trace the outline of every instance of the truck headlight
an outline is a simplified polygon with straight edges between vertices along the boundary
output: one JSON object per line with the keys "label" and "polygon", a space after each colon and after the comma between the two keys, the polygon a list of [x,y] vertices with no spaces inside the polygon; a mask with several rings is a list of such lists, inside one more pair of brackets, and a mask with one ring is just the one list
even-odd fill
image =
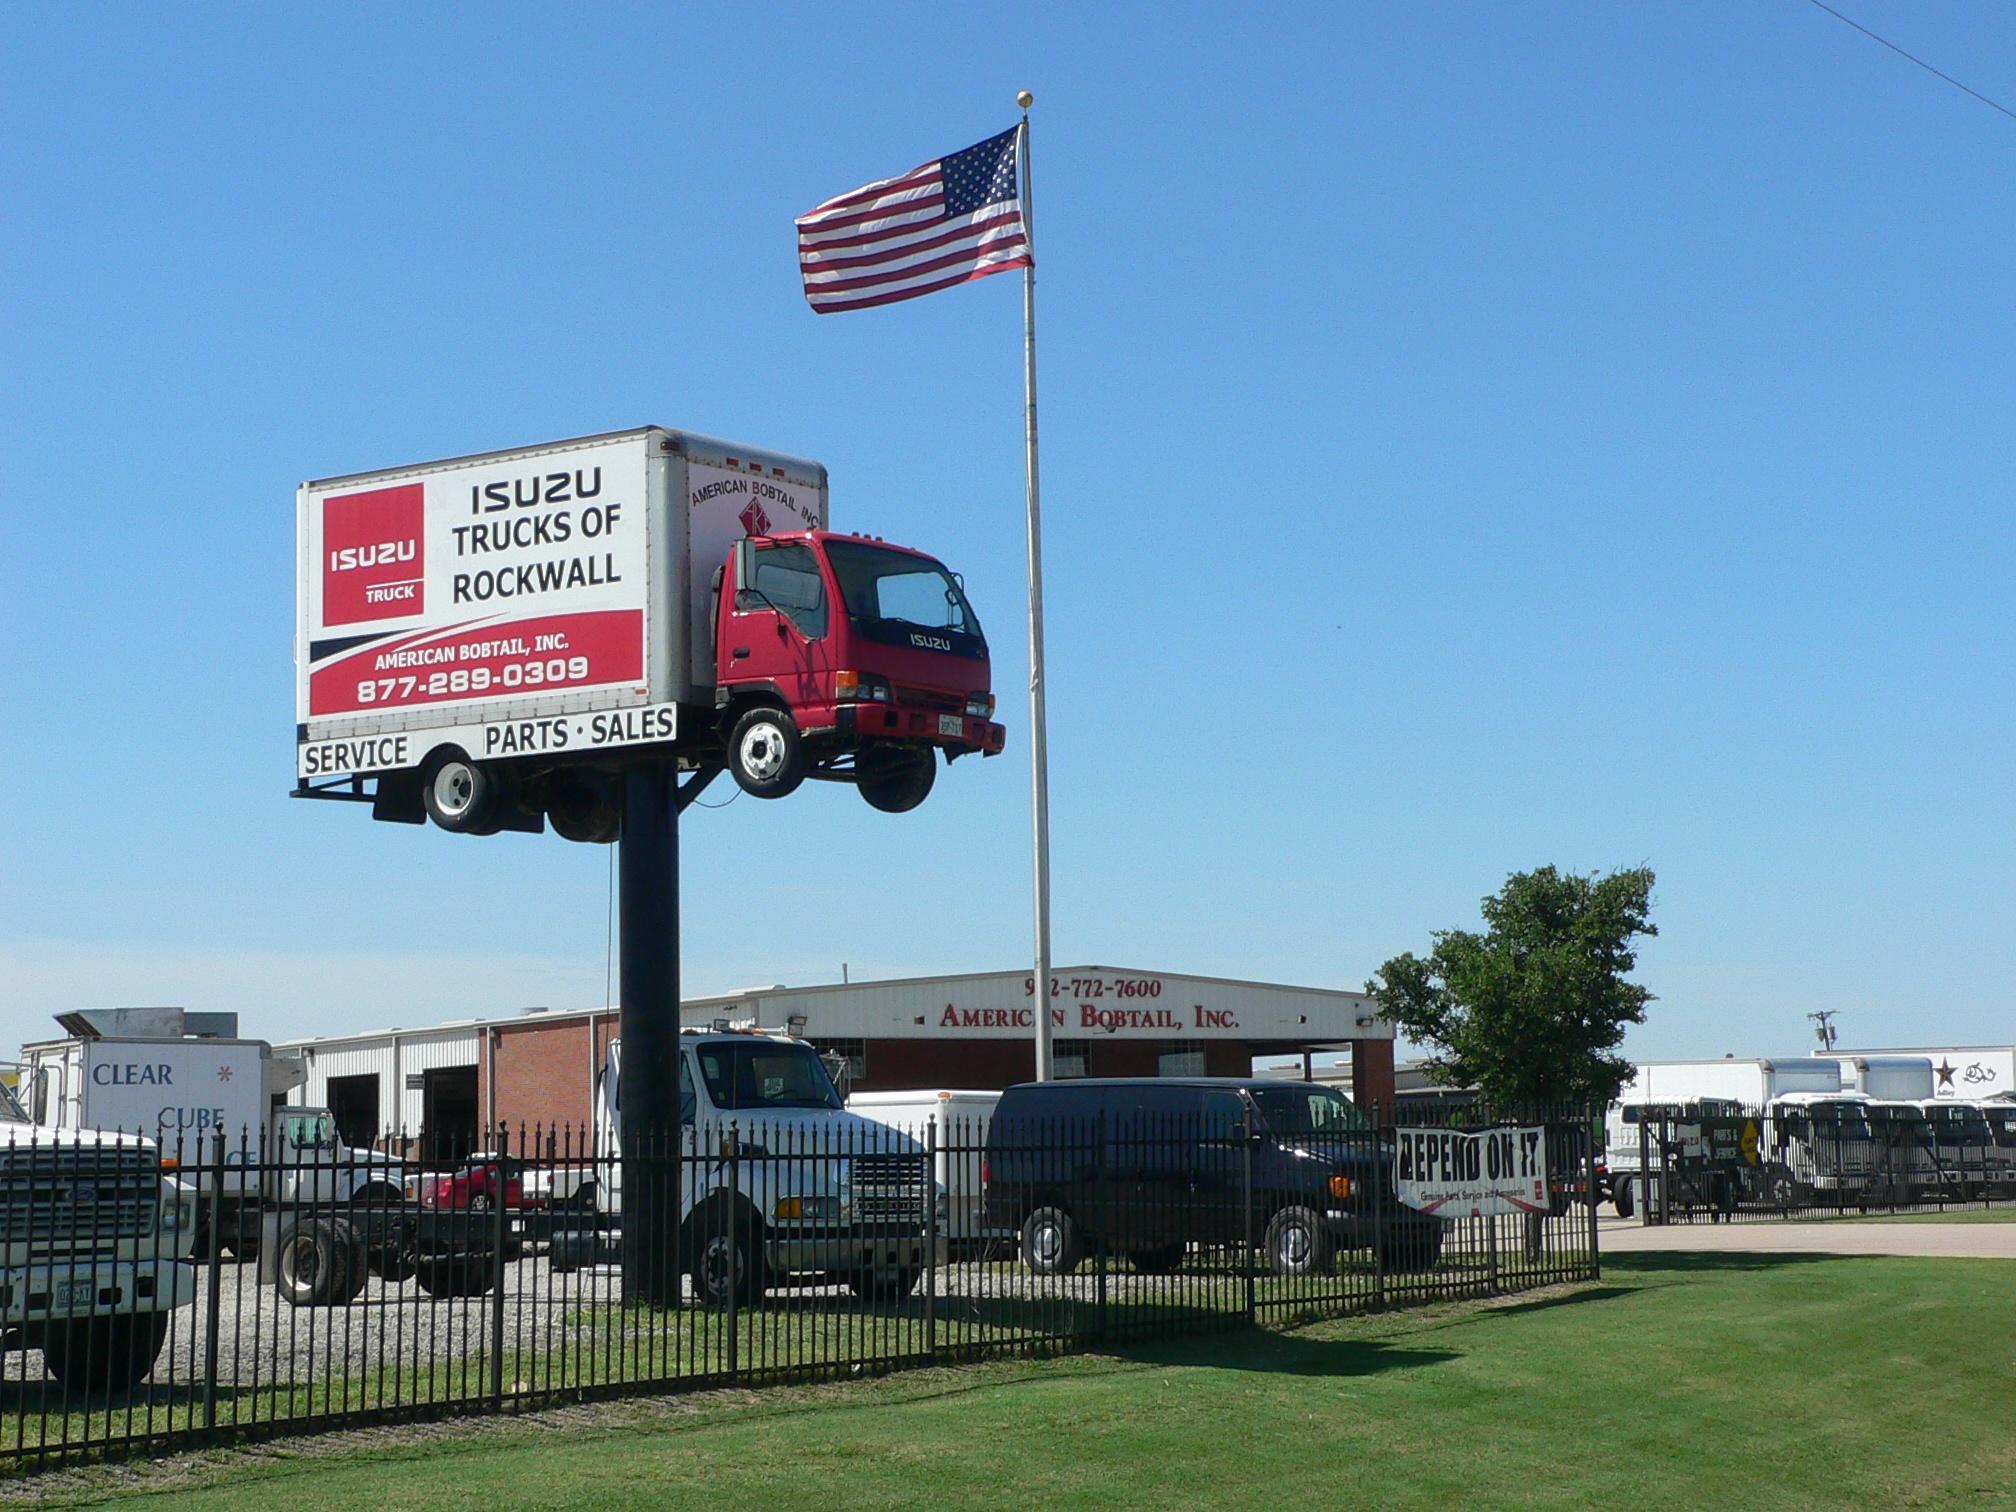
{"label": "truck headlight", "polygon": [[991,717],[995,706],[995,699],[991,693],[974,695],[966,701],[964,712],[967,716],[983,718]]}
{"label": "truck headlight", "polygon": [[875,674],[843,669],[835,672],[835,695],[838,702],[872,701],[886,703],[891,701],[891,689],[886,679]]}
{"label": "truck headlight", "polygon": [[780,1220],[815,1221],[837,1222],[843,1214],[840,1198],[828,1196],[782,1196],[774,1203],[773,1216]]}
{"label": "truck headlight", "polygon": [[193,1226],[195,1219],[195,1202],[193,1197],[177,1193],[172,1193],[164,1196],[161,1206],[160,1221],[162,1229],[172,1232],[179,1232]]}

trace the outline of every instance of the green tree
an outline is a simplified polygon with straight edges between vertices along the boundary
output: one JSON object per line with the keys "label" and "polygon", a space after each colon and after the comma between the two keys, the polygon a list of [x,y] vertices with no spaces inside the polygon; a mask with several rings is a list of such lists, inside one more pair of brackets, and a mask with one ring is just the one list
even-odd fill
{"label": "green tree", "polygon": [[1367,987],[1386,1017],[1410,1038],[1434,1048],[1428,1075],[1440,1085],[1475,1085],[1496,1106],[1550,1103],[1596,1108],[1609,1104],[1630,1074],[1630,1064],[1617,1053],[1628,1025],[1642,1022],[1652,993],[1625,977],[1636,965],[1635,939],[1658,934],[1648,917],[1654,874],[1648,867],[1580,877],[1549,866],[1510,876],[1498,893],[1481,900],[1486,932],[1452,930],[1435,933],[1427,959],[1406,952],[1387,961]]}

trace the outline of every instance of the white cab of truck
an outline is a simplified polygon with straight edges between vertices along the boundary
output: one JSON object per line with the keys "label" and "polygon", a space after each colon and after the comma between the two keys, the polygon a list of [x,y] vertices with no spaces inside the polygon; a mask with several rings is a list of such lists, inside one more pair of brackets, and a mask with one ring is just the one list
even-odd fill
{"label": "white cab of truck", "polygon": [[[680,1031],[678,1078],[682,1154],[680,1263],[707,1304],[752,1303],[768,1288],[797,1278],[845,1284],[864,1295],[908,1295],[926,1267],[932,1206],[938,1196],[921,1142],[845,1108],[826,1066],[812,1045],[782,1033],[726,1028]],[[620,1214],[622,1205],[620,1145],[621,1040],[611,1041],[596,1103],[596,1139],[601,1158],[596,1200],[603,1214]],[[730,1253],[746,1241],[753,1253]]]}
{"label": "white cab of truck", "polygon": [[[261,1214],[278,1206],[346,1204],[360,1199],[397,1202],[401,1195],[403,1164],[380,1153],[344,1147],[328,1110],[285,1105],[285,1097],[306,1079],[300,1060],[277,1054],[266,1041],[235,1038],[236,1015],[191,1013],[179,1008],[85,1009],[57,1016],[68,1037],[24,1046],[26,1100],[36,1123],[53,1130],[95,1130],[142,1135],[155,1142],[198,1193],[198,1231],[249,1259],[258,1244]],[[219,1181],[217,1139],[223,1138]]]}
{"label": "white cab of truck", "polygon": [[48,1373],[67,1391],[123,1390],[146,1378],[163,1343],[172,1311],[194,1300],[189,1257],[196,1222],[195,1193],[163,1170],[158,1149],[150,1139],[92,1131],[60,1131],[37,1127],[10,1093],[0,1087],[0,1344],[7,1348],[41,1350]]}

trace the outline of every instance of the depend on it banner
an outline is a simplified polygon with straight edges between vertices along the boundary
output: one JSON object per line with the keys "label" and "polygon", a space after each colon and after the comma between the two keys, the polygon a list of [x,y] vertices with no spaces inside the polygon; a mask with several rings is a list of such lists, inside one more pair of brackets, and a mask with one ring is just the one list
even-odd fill
{"label": "depend on it banner", "polygon": [[1494,1129],[1473,1133],[1444,1129],[1405,1129],[1397,1130],[1394,1171],[1396,1196],[1404,1205],[1444,1218],[1548,1212],[1546,1137],[1544,1127]]}

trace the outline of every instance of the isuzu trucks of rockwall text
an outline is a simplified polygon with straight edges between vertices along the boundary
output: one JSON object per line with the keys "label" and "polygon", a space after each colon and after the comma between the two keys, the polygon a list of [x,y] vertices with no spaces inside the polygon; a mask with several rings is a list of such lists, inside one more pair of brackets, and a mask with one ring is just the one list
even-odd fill
{"label": "isuzu trucks of rockwall text", "polygon": [[751,795],[782,798],[809,778],[851,783],[878,810],[906,812],[929,794],[939,757],[1000,753],[986,641],[957,573],[911,547],[828,530],[828,475],[819,463],[659,427],[646,428],[309,482],[298,490],[297,794],[371,799],[376,817],[472,833],[553,828],[568,839],[602,842],[615,837],[622,764],[672,754],[684,769],[727,769]]}

